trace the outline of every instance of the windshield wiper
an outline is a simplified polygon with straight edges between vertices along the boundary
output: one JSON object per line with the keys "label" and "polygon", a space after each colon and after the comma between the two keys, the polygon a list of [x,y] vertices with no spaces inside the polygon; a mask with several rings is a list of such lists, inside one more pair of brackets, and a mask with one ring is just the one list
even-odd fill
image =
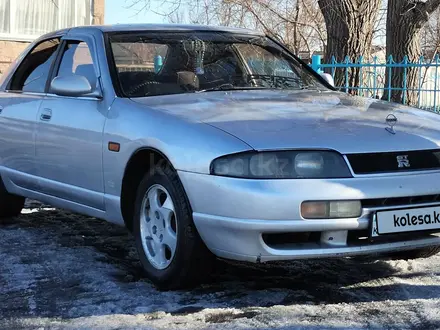
{"label": "windshield wiper", "polygon": [[197,91],[195,92],[198,93],[213,91],[221,91],[240,90],[246,90],[265,89],[269,89],[266,87],[261,87],[245,86],[239,87],[241,86],[234,86],[233,84],[227,83],[214,87]]}
{"label": "windshield wiper", "polygon": [[260,79],[266,82],[275,84],[276,83],[281,83],[292,82],[302,86],[303,80],[297,77],[282,76],[278,75],[258,74],[249,74],[248,76],[248,80],[253,80]]}
{"label": "windshield wiper", "polygon": [[[294,77],[274,75],[252,74],[248,76],[248,81],[261,79],[261,80],[270,85],[265,88],[280,89],[300,89],[315,90],[319,90],[316,85],[309,84],[305,84],[303,80],[298,77]],[[293,83],[297,86],[292,86],[291,83]]]}

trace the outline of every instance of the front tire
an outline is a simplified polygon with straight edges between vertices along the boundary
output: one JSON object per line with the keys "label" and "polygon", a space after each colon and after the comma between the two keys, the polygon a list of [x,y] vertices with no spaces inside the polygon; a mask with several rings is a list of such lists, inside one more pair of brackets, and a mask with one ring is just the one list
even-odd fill
{"label": "front tire", "polygon": [[213,257],[202,241],[193,223],[191,208],[182,185],[175,171],[168,166],[157,166],[152,172],[145,174],[140,183],[137,191],[133,224],[133,231],[140,260],[147,276],[159,289],[175,289],[182,288],[199,283],[212,267]]}
{"label": "front tire", "polygon": [[0,177],[0,219],[14,217],[18,216],[21,212],[24,206],[25,198],[20,196],[15,195],[8,193]]}

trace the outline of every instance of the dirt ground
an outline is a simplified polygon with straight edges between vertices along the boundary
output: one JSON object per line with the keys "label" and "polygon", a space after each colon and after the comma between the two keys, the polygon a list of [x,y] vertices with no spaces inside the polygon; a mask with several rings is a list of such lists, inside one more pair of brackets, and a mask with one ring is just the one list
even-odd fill
{"label": "dirt ground", "polygon": [[190,291],[164,292],[158,291],[143,277],[131,236],[125,229],[102,221],[51,208],[29,200],[21,217],[9,220],[0,225],[0,329],[256,329],[358,329],[362,328],[383,329],[440,329],[440,256],[414,261],[385,261],[342,259],[307,261],[270,265],[240,265],[218,260],[213,276],[199,287]]}

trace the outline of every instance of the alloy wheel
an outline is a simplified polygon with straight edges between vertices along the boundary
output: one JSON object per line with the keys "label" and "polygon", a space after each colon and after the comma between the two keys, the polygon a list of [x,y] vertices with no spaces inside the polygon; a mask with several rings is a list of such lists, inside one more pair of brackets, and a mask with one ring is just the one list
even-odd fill
{"label": "alloy wheel", "polygon": [[174,204],[170,194],[161,184],[153,184],[147,191],[144,197],[141,205],[140,220],[140,231],[143,248],[148,260],[153,267],[160,270],[167,268],[171,263],[176,251],[178,230],[177,229],[177,219]]}

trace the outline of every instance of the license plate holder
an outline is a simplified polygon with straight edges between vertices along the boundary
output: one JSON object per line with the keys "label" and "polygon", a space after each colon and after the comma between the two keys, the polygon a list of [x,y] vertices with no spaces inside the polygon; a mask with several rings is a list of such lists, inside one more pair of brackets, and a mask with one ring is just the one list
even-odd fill
{"label": "license plate holder", "polygon": [[405,233],[419,231],[440,231],[440,205],[423,207],[396,209],[374,212],[371,233],[372,237],[376,237],[384,235],[393,234]]}

